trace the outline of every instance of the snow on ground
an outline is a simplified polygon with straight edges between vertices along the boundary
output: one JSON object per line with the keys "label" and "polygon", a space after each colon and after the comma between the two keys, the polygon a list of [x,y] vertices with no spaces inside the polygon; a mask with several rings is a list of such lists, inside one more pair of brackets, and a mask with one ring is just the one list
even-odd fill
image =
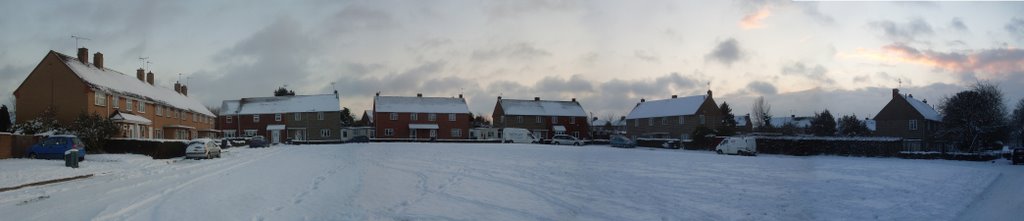
{"label": "snow on ground", "polygon": [[[718,155],[700,151],[621,149],[598,146],[579,147],[505,144],[442,144],[376,143],[366,144],[282,146],[256,149],[231,148],[220,160],[153,160],[131,155],[94,155],[111,161],[88,159],[80,170],[103,171],[91,178],[0,193],[0,213],[13,220],[53,220],[63,218],[106,220],[563,220],[894,220],[1010,219],[1022,216],[1020,195],[1024,167],[1007,165],[1005,161],[995,163],[880,158],[763,156],[749,157]],[[38,165],[34,160],[1,160],[0,179],[32,180],[33,175],[9,175],[32,171],[71,170]]]}

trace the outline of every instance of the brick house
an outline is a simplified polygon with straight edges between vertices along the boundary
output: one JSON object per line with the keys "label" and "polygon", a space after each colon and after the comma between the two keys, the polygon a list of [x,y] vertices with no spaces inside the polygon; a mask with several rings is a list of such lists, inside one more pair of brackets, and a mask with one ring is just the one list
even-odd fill
{"label": "brick house", "polygon": [[908,151],[942,151],[947,143],[935,137],[936,132],[942,128],[942,117],[934,108],[927,103],[927,100],[917,100],[911,94],[901,95],[898,89],[892,89],[892,98],[880,111],[874,118],[875,123],[875,127],[874,135],[879,136],[904,138],[904,148]]}
{"label": "brick house", "polygon": [[138,69],[135,78],[104,66],[103,54],[98,52],[94,54],[94,62],[90,64],[88,49],[79,47],[77,57],[72,57],[50,50],[14,92],[18,110],[16,118],[17,122],[23,122],[36,118],[46,110],[52,108],[60,124],[69,125],[80,113],[93,114],[109,117],[121,128],[121,133],[114,137],[148,139],[191,139],[199,137],[217,137],[218,131],[214,130],[215,115],[197,100],[188,96],[188,87],[175,82],[173,89],[157,86],[154,81],[154,73]]}
{"label": "brick house", "polygon": [[610,120],[604,120],[593,117],[590,123],[590,129],[593,139],[609,139],[611,135],[618,134],[624,134],[626,130],[626,121],[625,116],[622,116],[618,119]]}
{"label": "brick house", "polygon": [[456,98],[436,97],[424,97],[420,93],[415,97],[393,96],[381,96],[377,93],[374,98],[372,119],[375,130],[374,134],[376,139],[391,140],[419,140],[442,139],[469,139],[469,131],[471,123],[470,114],[467,103],[461,94]]}
{"label": "brick house", "polygon": [[338,95],[336,94],[305,95],[243,98],[238,100],[226,100],[222,102],[221,111],[218,121],[218,126],[224,133],[224,137],[248,137],[258,135],[266,136],[271,143],[279,143],[284,141],[303,142],[341,142],[341,110]]}
{"label": "brick house", "polygon": [[575,98],[570,101],[541,100],[538,96],[531,100],[505,99],[498,97],[492,116],[494,122],[494,126],[498,128],[524,128],[529,130],[537,137],[541,139],[550,139],[557,134],[565,134],[574,136],[580,139],[591,139],[591,135],[586,113],[580,104]]}
{"label": "brick house", "polygon": [[626,117],[626,125],[627,136],[634,138],[662,138],[679,139],[685,141],[690,140],[691,133],[701,126],[711,129],[718,129],[722,118],[721,112],[712,97],[712,91],[708,90],[707,95],[700,95],[685,97],[678,97],[674,95],[669,99],[649,101],[642,99]]}

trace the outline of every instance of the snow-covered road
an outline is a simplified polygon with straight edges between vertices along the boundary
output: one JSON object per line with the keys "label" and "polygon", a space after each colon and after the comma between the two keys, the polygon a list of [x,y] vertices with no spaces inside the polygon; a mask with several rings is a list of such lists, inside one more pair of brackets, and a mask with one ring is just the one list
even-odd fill
{"label": "snow-covered road", "polygon": [[[754,157],[724,156],[699,151],[620,149],[598,146],[573,147],[540,145],[377,143],[369,144],[279,146],[263,149],[232,148],[219,160],[145,160],[117,155],[91,155],[81,170],[98,174],[91,178],[0,193],[0,212],[5,220],[55,220],[67,218],[105,220],[770,220],[937,220],[1023,217],[1020,201],[1003,195],[1019,193],[1024,167],[989,163],[875,158],[762,156]],[[15,176],[0,161],[0,177],[32,177],[24,174]]]}

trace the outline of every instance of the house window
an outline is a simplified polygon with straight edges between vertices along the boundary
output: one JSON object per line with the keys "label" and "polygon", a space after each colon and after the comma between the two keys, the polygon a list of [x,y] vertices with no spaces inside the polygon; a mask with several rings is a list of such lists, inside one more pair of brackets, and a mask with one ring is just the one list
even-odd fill
{"label": "house window", "polygon": [[461,129],[459,129],[455,128],[457,129],[452,129],[451,132],[451,136],[454,137],[461,137]]}
{"label": "house window", "polygon": [[115,95],[111,97],[112,101],[111,101],[113,108],[118,109],[119,109],[119,97]]}
{"label": "house window", "polygon": [[398,120],[398,114],[396,113],[390,113],[390,120],[394,121]]}
{"label": "house window", "polygon": [[685,120],[684,116],[679,116],[678,119],[678,123],[681,125],[685,124],[684,118]]}
{"label": "house window", "polygon": [[145,102],[141,101],[138,101],[137,104],[138,104],[138,108],[137,111],[141,113],[145,113]]}
{"label": "house window", "polygon": [[279,114],[275,114],[275,121],[280,122],[282,119],[282,115],[278,113]]}
{"label": "house window", "polygon": [[301,120],[301,115],[302,117],[301,113],[294,113],[294,120],[298,121]]}
{"label": "house window", "polygon": [[414,121],[418,120],[418,113],[410,113],[410,118],[413,122]]}
{"label": "house window", "polygon": [[635,119],[633,120],[634,122],[633,124],[635,128],[639,126],[639,119]]}
{"label": "house window", "polygon": [[104,92],[100,91],[95,91],[94,96],[95,94],[95,105],[100,106],[105,106],[106,104],[106,95]]}
{"label": "house window", "polygon": [[432,130],[434,129],[430,130],[430,137],[432,138],[436,138],[437,136],[437,130]]}
{"label": "house window", "polygon": [[650,118],[648,118],[648,124],[649,126],[653,126],[654,118],[652,117]]}
{"label": "house window", "polygon": [[706,119],[705,115],[700,115],[699,118],[700,124],[703,125],[706,123]]}
{"label": "house window", "polygon": [[155,105],[156,111],[156,115],[158,116],[162,116],[163,109],[161,105]]}
{"label": "house window", "polygon": [[552,124],[557,124],[558,122],[557,123],[558,119],[558,116],[552,116],[551,119]]}
{"label": "house window", "polygon": [[226,123],[232,123],[233,119],[233,117],[231,116],[226,116]]}
{"label": "house window", "polygon": [[261,117],[257,114],[254,114],[253,117],[253,122],[259,122],[260,118]]}
{"label": "house window", "polygon": [[428,121],[432,121],[430,122],[436,121],[437,116],[436,113],[429,113],[428,116]]}
{"label": "house window", "polygon": [[234,130],[225,130],[224,133],[224,137],[235,137],[236,135],[236,131]]}
{"label": "house window", "polygon": [[394,134],[394,129],[390,128],[386,128],[384,131],[385,136],[393,136]]}
{"label": "house window", "polygon": [[580,138],[580,134],[579,131],[574,131],[573,134],[574,137],[579,138]]}
{"label": "house window", "polygon": [[517,116],[517,123],[521,124],[522,122],[523,124],[523,116]]}
{"label": "house window", "polygon": [[909,123],[909,130],[914,131],[918,129],[918,127],[917,120],[910,120]]}
{"label": "house window", "polygon": [[126,99],[126,111],[132,111],[133,105],[133,104],[131,99]]}
{"label": "house window", "polygon": [[501,123],[505,123],[505,116],[500,116],[499,120],[500,120]]}
{"label": "house window", "polygon": [[162,139],[164,138],[162,129],[155,129],[154,136],[155,139]]}
{"label": "house window", "polygon": [[323,120],[325,119],[324,114],[324,112],[318,112],[318,116],[317,114],[318,120]]}
{"label": "house window", "polygon": [[536,123],[542,123],[542,117],[540,116],[536,116],[535,124]]}
{"label": "house window", "polygon": [[575,124],[576,122],[576,117],[570,117],[570,124]]}
{"label": "house window", "polygon": [[331,129],[321,129],[320,132],[321,138],[325,138],[330,137],[332,133]]}
{"label": "house window", "polygon": [[192,120],[193,122],[197,122],[198,120],[198,113],[192,113],[191,116],[192,116]]}
{"label": "house window", "polygon": [[661,120],[661,124],[664,125],[668,125],[668,121],[669,117],[662,117]]}
{"label": "house window", "polygon": [[251,137],[256,135],[257,131],[258,130],[250,129],[249,130],[245,130],[245,136],[247,137]]}
{"label": "house window", "polygon": [[449,113],[448,116],[448,120],[451,121],[456,121],[456,114],[452,113]]}

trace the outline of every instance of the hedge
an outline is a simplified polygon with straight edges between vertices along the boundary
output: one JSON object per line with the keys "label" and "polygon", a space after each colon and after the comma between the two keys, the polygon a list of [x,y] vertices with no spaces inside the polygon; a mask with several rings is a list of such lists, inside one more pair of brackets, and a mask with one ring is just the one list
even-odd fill
{"label": "hedge", "polygon": [[105,144],[104,150],[108,153],[124,153],[141,154],[149,156],[155,159],[166,159],[184,156],[187,143],[185,140],[144,140],[122,139],[108,139]]}

